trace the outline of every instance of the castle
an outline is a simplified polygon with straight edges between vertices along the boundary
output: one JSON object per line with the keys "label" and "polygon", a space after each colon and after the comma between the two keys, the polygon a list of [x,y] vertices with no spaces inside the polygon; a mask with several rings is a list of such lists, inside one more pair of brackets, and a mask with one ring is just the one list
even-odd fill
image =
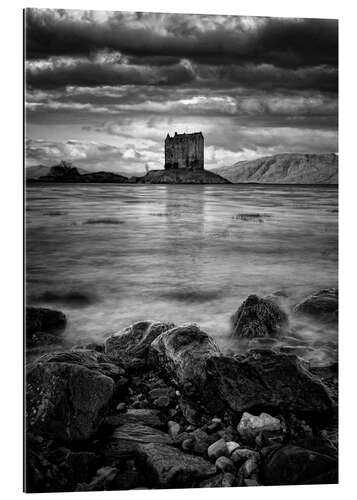
{"label": "castle", "polygon": [[178,135],[176,131],[173,137],[168,134],[165,140],[165,169],[179,169],[200,170],[204,170],[204,139],[201,132],[188,134],[184,133]]}

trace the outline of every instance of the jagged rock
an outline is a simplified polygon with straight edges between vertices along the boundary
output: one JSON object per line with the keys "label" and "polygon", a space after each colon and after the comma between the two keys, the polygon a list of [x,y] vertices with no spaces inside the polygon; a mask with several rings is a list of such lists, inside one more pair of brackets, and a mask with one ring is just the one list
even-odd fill
{"label": "jagged rock", "polygon": [[126,457],[127,459],[136,455],[140,444],[151,443],[163,445],[163,444],[168,445],[173,444],[172,438],[166,433],[148,426],[137,423],[129,423],[118,427],[114,432],[107,443],[104,450],[105,456],[111,459],[116,459]]}
{"label": "jagged rock", "polygon": [[130,408],[124,413],[109,416],[104,419],[103,423],[111,427],[118,427],[125,424],[139,424],[160,429],[164,426],[159,410],[153,409],[132,409]]}
{"label": "jagged rock", "polygon": [[334,288],[324,289],[317,292],[307,298],[295,307],[295,311],[296,313],[312,317],[320,321],[328,323],[336,323],[338,320],[338,290]]}
{"label": "jagged rock", "polygon": [[328,484],[338,482],[337,464],[337,460],[333,457],[300,447],[291,445],[285,446],[275,446],[271,447],[271,451],[265,457],[263,469],[263,483],[267,485],[317,484]]}
{"label": "jagged rock", "polygon": [[200,457],[187,454],[171,446],[155,443],[139,445],[138,451],[141,461],[142,469],[146,471],[147,479],[153,487],[162,488],[173,488],[178,487],[182,488],[194,486],[196,482],[214,475],[216,472],[215,466],[211,464],[206,460]]}
{"label": "jagged rock", "polygon": [[38,358],[37,363],[66,363],[79,365],[98,372],[110,377],[116,379],[125,374],[125,370],[121,367],[113,363],[111,359],[103,353],[93,350],[87,350],[84,349],[76,351],[63,351],[45,354]]}
{"label": "jagged rock", "polygon": [[274,302],[251,294],[241,305],[235,314],[231,317],[232,325],[232,335],[238,337],[252,338],[257,337],[265,337],[278,336],[282,328],[287,322],[287,316]]}
{"label": "jagged rock", "polygon": [[60,339],[59,335],[64,331],[67,321],[66,317],[62,312],[55,310],[44,308],[26,307],[26,343],[29,348],[34,346],[57,343]]}
{"label": "jagged rock", "polygon": [[170,323],[166,323],[146,321],[142,321],[134,324],[122,331],[108,337],[105,341],[105,353],[109,354],[111,357],[120,359],[123,353],[140,358],[146,357],[150,344],[162,333],[174,327],[174,324]]}
{"label": "jagged rock", "polygon": [[156,338],[152,343],[150,347],[149,355],[152,366],[162,371],[173,383],[177,385],[182,393],[187,396],[192,396],[196,397],[202,393],[206,378],[206,361],[210,356],[220,354],[218,347],[212,339],[196,325],[186,325],[188,326],[177,327],[165,332]]}
{"label": "jagged rock", "polygon": [[228,458],[224,456],[220,456],[216,461],[215,463],[216,467],[217,470],[221,472],[226,472],[235,473],[235,467],[233,461]]}
{"label": "jagged rock", "polygon": [[209,374],[207,377],[206,392],[216,399],[215,403],[220,397],[233,412],[242,412],[264,407],[297,412],[328,412],[335,406],[325,386],[302,367],[297,357],[293,355],[278,354],[268,350],[260,351],[250,351],[247,356],[233,358],[224,356],[213,356],[207,359],[207,370]]}
{"label": "jagged rock", "polygon": [[273,417],[266,413],[261,413],[260,416],[254,416],[247,412],[244,412],[239,423],[237,427],[238,434],[245,439],[251,439],[256,437],[260,433],[264,431],[281,431],[281,424],[279,419]]}
{"label": "jagged rock", "polygon": [[109,377],[80,365],[61,362],[36,362],[29,367],[26,378],[26,410],[28,430],[51,439],[64,440],[85,440],[94,435],[106,412],[113,394],[114,386],[114,381]]}

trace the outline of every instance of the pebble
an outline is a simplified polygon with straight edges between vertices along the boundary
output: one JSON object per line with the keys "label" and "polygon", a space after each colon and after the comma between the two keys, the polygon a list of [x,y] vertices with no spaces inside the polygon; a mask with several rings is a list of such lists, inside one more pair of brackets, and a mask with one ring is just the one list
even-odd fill
{"label": "pebble", "polygon": [[262,413],[258,416],[253,415],[247,412],[244,412],[240,421],[237,427],[237,431],[239,435],[243,438],[248,439],[254,439],[260,432],[265,431],[281,431],[281,424],[279,419],[273,417],[266,413]]}
{"label": "pebble", "polygon": [[216,468],[218,471],[225,472],[235,473],[235,468],[234,463],[230,459],[225,456],[221,456],[215,461]]}
{"label": "pebble", "polygon": [[247,459],[242,466],[243,477],[245,478],[249,478],[252,474],[258,471],[258,463],[257,458],[254,457]]}
{"label": "pebble", "polygon": [[116,410],[119,412],[125,412],[126,410],[126,403],[124,402],[119,403],[116,407]]}
{"label": "pebble", "polygon": [[240,446],[239,443],[238,443],[234,441],[230,441],[226,443],[226,445],[230,456],[237,448],[241,447]]}
{"label": "pebble", "polygon": [[207,452],[208,457],[212,459],[216,459],[222,456],[224,456],[228,457],[229,453],[228,454],[228,449],[226,443],[223,439],[219,439],[219,440],[212,444],[208,447]]}
{"label": "pebble", "polygon": [[169,421],[168,424],[168,429],[170,436],[174,438],[180,433],[181,429],[181,428],[180,424],[174,421]]}

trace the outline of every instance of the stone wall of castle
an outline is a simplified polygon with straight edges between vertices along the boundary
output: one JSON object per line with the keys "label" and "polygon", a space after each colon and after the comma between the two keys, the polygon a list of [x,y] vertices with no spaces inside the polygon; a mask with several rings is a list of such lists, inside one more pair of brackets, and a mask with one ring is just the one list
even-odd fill
{"label": "stone wall of castle", "polygon": [[193,169],[204,170],[204,139],[202,133],[187,134],[176,134],[171,138],[168,134],[165,141],[165,169]]}

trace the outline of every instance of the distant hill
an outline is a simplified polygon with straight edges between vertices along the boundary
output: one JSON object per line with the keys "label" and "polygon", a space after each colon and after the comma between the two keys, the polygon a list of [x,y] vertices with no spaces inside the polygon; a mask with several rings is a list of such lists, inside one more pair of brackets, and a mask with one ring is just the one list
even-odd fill
{"label": "distant hill", "polygon": [[[51,167],[50,167],[43,165],[35,165],[37,166],[33,166],[25,168],[26,179],[36,179],[40,177],[47,176],[50,174]],[[85,174],[89,173],[87,170],[76,167],[79,174]]]}
{"label": "distant hill", "polygon": [[250,161],[240,161],[231,166],[226,166],[210,170],[224,177],[233,183],[266,183],[289,184],[338,184],[338,156],[333,153],[327,154],[303,154],[288,153],[265,157]]}
{"label": "distant hill", "polygon": [[204,170],[194,170],[176,169],[174,170],[151,170],[144,176],[136,179],[138,183],[159,184],[231,184],[228,180],[210,171]]}

